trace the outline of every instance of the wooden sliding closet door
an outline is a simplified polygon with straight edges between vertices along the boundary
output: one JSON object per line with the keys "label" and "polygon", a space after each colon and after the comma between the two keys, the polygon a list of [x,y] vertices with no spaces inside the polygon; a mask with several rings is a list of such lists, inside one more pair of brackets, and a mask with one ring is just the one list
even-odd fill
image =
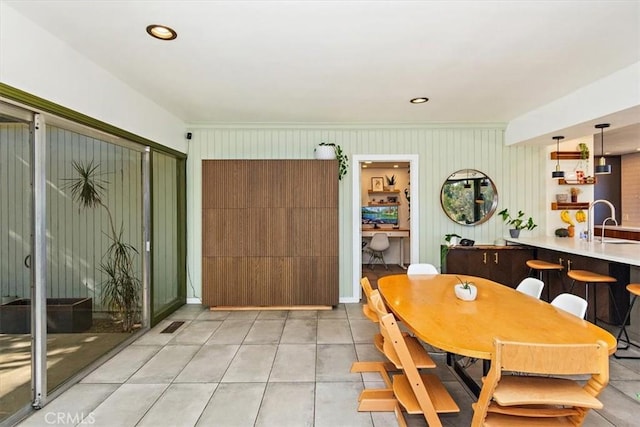
{"label": "wooden sliding closet door", "polygon": [[203,304],[213,306],[337,305],[339,296],[338,275],[338,185],[336,161],[303,160],[204,160],[202,164],[202,202]]}

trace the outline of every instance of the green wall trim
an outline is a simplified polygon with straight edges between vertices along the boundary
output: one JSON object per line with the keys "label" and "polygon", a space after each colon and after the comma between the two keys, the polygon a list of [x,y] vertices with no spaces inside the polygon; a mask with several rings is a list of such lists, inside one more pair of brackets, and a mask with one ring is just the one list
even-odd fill
{"label": "green wall trim", "polygon": [[15,101],[39,111],[49,113],[74,122],[117,136],[145,146],[149,146],[153,149],[173,156],[182,159],[186,158],[186,154],[162,145],[122,129],[60,105],[0,82],[0,96]]}

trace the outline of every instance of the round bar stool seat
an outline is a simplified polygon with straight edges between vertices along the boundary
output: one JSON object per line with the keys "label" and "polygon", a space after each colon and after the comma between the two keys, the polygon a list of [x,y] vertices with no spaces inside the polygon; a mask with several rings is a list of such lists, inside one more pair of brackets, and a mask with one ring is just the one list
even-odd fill
{"label": "round bar stool seat", "polygon": [[[615,313],[618,319],[621,318],[610,284],[617,282],[616,278],[609,276],[585,270],[570,270],[567,274],[569,278],[573,279],[569,292],[572,292],[574,286],[576,281],[585,282],[585,299],[589,302],[589,284],[603,283],[607,284],[609,294],[613,302]],[[593,296],[594,304],[594,319],[593,323],[597,325],[597,295],[594,288]]]}
{"label": "round bar stool seat", "polygon": [[[530,276],[533,270],[538,271],[538,278],[543,282],[543,271],[556,271],[560,279],[561,283],[563,283],[561,274],[559,273],[564,269],[564,265],[553,263],[542,260],[535,259],[531,259],[526,261],[526,265],[530,268],[529,273]],[[549,284],[545,287],[547,288],[546,295],[546,301],[549,302],[550,300],[550,286]],[[564,289],[564,283],[563,286]]]}
{"label": "round bar stool seat", "polygon": [[[620,330],[617,336],[618,343],[622,342],[627,344],[626,347],[619,347],[614,354],[614,357],[620,359],[640,359],[640,356],[625,356],[619,355],[616,353],[620,350],[627,350],[631,346],[638,348],[640,348],[640,345],[632,342],[631,341],[626,330],[626,325],[630,317],[631,312],[634,304],[638,296],[640,296],[640,284],[633,284],[633,283],[626,286],[627,291],[633,296],[630,304],[624,319],[620,326]],[[624,339],[622,336],[624,333]]]}

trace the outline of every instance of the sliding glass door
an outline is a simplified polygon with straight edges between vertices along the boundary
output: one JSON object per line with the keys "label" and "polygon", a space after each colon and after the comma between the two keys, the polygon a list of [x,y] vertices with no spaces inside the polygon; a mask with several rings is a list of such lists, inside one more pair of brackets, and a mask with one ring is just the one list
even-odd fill
{"label": "sliding glass door", "polygon": [[15,421],[31,407],[45,406],[52,391],[76,381],[101,358],[186,302],[185,160],[182,156],[153,149],[149,146],[56,116],[27,110],[0,100],[0,423]]}
{"label": "sliding glass door", "polygon": [[29,301],[31,295],[31,226],[32,222],[31,205],[32,196],[31,175],[31,141],[30,122],[33,114],[0,107],[0,367],[0,423],[10,415],[31,402],[32,350],[29,324],[31,317]]}

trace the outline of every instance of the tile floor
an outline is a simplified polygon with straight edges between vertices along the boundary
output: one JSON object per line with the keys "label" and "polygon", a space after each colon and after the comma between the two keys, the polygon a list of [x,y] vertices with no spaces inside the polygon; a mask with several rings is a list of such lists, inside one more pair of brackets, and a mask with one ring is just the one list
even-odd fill
{"label": "tile floor", "polygon": [[[393,413],[357,413],[357,397],[364,386],[377,386],[378,377],[372,374],[353,374],[348,371],[354,360],[384,360],[370,341],[378,328],[364,317],[359,304],[342,304],[330,311],[250,311],[220,312],[193,305],[185,306],[40,410],[18,425],[25,426],[74,425],[82,421],[86,424],[111,427],[124,426],[314,426],[321,427],[374,426],[397,426]],[[601,396],[605,406],[603,410],[589,413],[585,426],[637,426],[640,418],[640,360],[616,360],[611,358],[611,383]],[[432,355],[438,364],[437,373],[460,407],[460,414],[440,416],[446,426],[470,426],[472,396],[446,366],[444,355],[433,350]],[[173,334],[160,334],[161,330],[174,320],[187,321]],[[408,416],[410,426],[426,426],[426,421],[420,416]]]}

